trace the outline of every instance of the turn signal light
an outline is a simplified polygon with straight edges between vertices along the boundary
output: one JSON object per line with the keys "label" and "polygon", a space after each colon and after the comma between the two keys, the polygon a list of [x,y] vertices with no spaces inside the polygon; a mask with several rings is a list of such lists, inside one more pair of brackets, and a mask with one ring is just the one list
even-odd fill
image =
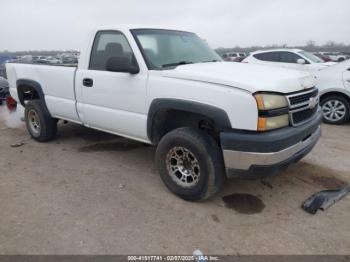
{"label": "turn signal light", "polygon": [[273,117],[264,118],[266,117],[259,117],[258,120],[258,125],[257,127],[258,131],[267,131],[280,128],[285,127],[289,125],[289,118],[287,114],[283,115]]}

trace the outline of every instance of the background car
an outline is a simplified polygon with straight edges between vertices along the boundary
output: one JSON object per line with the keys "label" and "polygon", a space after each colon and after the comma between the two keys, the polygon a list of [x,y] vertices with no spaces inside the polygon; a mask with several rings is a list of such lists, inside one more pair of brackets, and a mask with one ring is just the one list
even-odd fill
{"label": "background car", "polygon": [[75,57],[74,57],[65,56],[61,58],[63,64],[76,64],[78,63],[78,59]]}
{"label": "background car", "polygon": [[1,77],[0,78],[0,105],[4,104],[3,103],[9,95],[9,86],[8,82],[5,78]]}
{"label": "background car", "polygon": [[229,52],[231,53],[226,53],[222,55],[222,57],[225,61],[240,62],[246,57],[246,54],[242,52]]}
{"label": "background car", "polygon": [[335,64],[334,62],[325,62],[321,59],[311,53],[304,51],[300,49],[273,49],[271,50],[263,50],[252,52],[249,56],[245,58],[242,62],[247,63],[262,64],[272,66],[291,68],[293,69],[305,71],[314,71],[322,69]]}
{"label": "background car", "polygon": [[47,59],[46,58],[46,56],[33,56],[32,58],[32,62],[35,63],[38,61],[43,60]]}
{"label": "background car", "polygon": [[350,58],[346,55],[339,52],[320,52],[321,55],[324,55],[330,57],[331,60],[335,62],[340,62]]}
{"label": "background car", "polygon": [[54,64],[52,65],[60,64],[62,63],[61,59],[54,57],[47,57],[46,61],[47,60],[49,64]]}
{"label": "background car", "polygon": [[336,65],[317,72],[316,75],[318,82],[317,87],[319,88],[321,101],[321,105],[323,113],[324,122],[331,124],[342,124],[346,122],[350,119],[350,60],[347,60]]}
{"label": "background car", "polygon": [[332,62],[332,60],[329,56],[318,53],[313,53],[313,54],[321,59],[325,62]]}

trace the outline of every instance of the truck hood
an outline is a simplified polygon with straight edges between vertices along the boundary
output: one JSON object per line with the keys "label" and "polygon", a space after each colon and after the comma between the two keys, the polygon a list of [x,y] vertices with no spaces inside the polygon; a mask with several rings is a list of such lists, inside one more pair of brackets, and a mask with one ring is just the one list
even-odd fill
{"label": "truck hood", "polygon": [[288,69],[272,67],[254,64],[239,63],[231,62],[214,62],[210,63],[200,63],[184,65],[179,66],[172,70],[165,70],[161,72],[164,77],[186,80],[197,81],[222,85],[242,89],[252,93],[259,91],[269,91],[287,93],[298,91],[312,87],[316,85],[316,79],[310,73]]}

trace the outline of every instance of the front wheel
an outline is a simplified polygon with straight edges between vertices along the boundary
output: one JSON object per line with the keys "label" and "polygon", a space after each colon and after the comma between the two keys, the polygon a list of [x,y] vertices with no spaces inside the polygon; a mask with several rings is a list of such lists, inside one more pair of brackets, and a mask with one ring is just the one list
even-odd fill
{"label": "front wheel", "polygon": [[27,129],[32,138],[40,142],[46,142],[51,140],[55,138],[57,131],[57,120],[51,117],[40,100],[31,100],[26,104],[25,111],[25,120]]}
{"label": "front wheel", "polygon": [[221,151],[214,139],[204,132],[193,128],[179,128],[169,133],[162,138],[158,146],[156,153],[156,162],[161,178],[170,191],[182,198],[191,201],[205,200],[220,190],[225,179],[224,165]]}
{"label": "front wheel", "polygon": [[344,123],[348,121],[350,116],[350,105],[349,101],[345,98],[341,96],[334,95],[332,96],[327,97],[323,100],[322,100],[321,104],[323,115],[324,122],[328,123],[329,124],[339,125]]}

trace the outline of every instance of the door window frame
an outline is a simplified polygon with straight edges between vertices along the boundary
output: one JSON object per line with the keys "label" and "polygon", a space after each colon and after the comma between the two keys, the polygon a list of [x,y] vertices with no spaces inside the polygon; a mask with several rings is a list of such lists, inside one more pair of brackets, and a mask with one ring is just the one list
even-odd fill
{"label": "door window frame", "polygon": [[107,70],[101,70],[91,69],[91,63],[94,50],[96,44],[98,45],[97,41],[100,34],[105,33],[118,33],[124,37],[126,41],[129,46],[132,53],[132,55],[136,64],[134,65],[137,66],[140,68],[134,51],[128,39],[124,33],[122,31],[118,30],[101,30],[97,31],[94,37],[94,38],[90,52],[89,61],[88,71],[96,71],[107,72],[111,72]]}
{"label": "door window frame", "polygon": [[301,59],[305,60],[305,64],[310,64],[310,62],[305,58],[300,55],[293,52],[287,51],[279,51],[279,57],[280,63],[296,64],[298,64],[297,61],[295,62],[287,62],[281,61],[282,53],[292,54],[298,57],[300,57],[296,60],[300,59]]}

